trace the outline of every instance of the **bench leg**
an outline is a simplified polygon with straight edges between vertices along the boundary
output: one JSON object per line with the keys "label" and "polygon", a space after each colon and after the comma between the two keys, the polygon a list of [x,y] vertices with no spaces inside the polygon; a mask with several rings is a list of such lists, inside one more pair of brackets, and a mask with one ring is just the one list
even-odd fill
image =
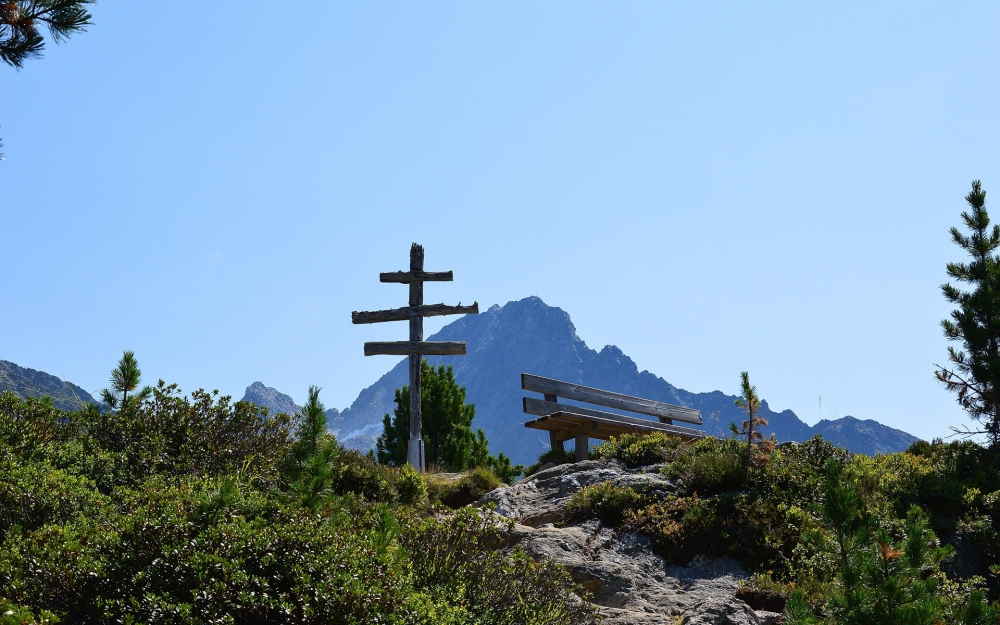
{"label": "bench leg", "polygon": [[564,446],[564,440],[558,439],[556,433],[550,430],[549,434],[550,442],[550,446],[552,450],[560,449],[560,451],[565,451]]}
{"label": "bench leg", "polygon": [[585,434],[577,434],[575,438],[576,451],[575,452],[575,459],[577,462],[589,459],[588,458],[589,446],[589,437]]}

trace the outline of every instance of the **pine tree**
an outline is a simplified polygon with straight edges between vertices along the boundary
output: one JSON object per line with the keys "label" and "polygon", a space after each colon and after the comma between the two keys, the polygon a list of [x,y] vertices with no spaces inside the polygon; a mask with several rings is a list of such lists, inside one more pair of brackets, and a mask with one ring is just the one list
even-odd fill
{"label": "pine tree", "polygon": [[[426,463],[454,471],[461,471],[471,467],[477,439],[470,425],[476,413],[474,405],[465,403],[465,388],[457,385],[452,367],[441,366],[436,369],[422,359],[421,364],[422,386],[421,408],[422,412],[422,426]],[[402,465],[406,459],[406,448],[409,435],[409,385],[395,390],[396,407],[391,417],[387,413],[383,420],[383,435],[377,440],[378,458],[382,464]]]}
{"label": "pine tree", "polygon": [[763,454],[773,449],[773,443],[765,439],[759,428],[768,425],[768,421],[758,415],[761,405],[756,387],[750,384],[748,372],[744,371],[741,375],[741,389],[742,397],[735,400],[735,405],[746,411],[748,418],[743,423],[741,429],[737,429],[734,423],[730,425],[730,429],[737,437],[745,437],[747,442],[746,470],[763,458]]}
{"label": "pine tree", "polygon": [[996,254],[1000,244],[1000,225],[991,225],[985,205],[986,193],[977,179],[965,199],[970,209],[960,215],[970,235],[963,235],[956,226],[950,229],[952,240],[972,257],[969,263],[947,263],[948,277],[971,286],[971,291],[963,291],[949,283],[940,286],[945,298],[959,307],[951,313],[951,319],[940,322],[948,340],[961,342],[962,348],[948,347],[951,368],[939,366],[935,374],[948,390],[958,393],[958,403],[983,427],[978,431],[964,430],[968,434],[986,434],[991,446],[1000,443],[1000,260]]}
{"label": "pine tree", "polygon": [[[106,388],[101,391],[101,399],[109,408],[114,409],[126,410],[149,398],[152,394],[152,389],[148,385],[140,389],[141,379],[141,372],[133,351],[125,350],[118,364],[111,372],[111,389]],[[128,393],[133,393],[132,397]]]}
{"label": "pine tree", "polygon": [[[475,405],[465,403],[465,388],[456,383],[452,367],[439,366],[436,370],[424,360],[421,364],[422,386],[422,429],[427,464],[439,466],[450,471],[461,471],[478,467],[488,467],[506,483],[513,483],[515,477],[524,473],[524,465],[514,465],[502,452],[495,457],[490,454],[485,433],[479,428],[474,434],[471,426],[475,413]],[[407,443],[409,436],[409,386],[395,390],[396,407],[392,415],[384,414],[383,431],[376,444],[378,461],[383,464],[401,466],[406,462]]]}
{"label": "pine tree", "polygon": [[307,507],[314,508],[331,487],[334,469],[333,465],[337,457],[337,443],[333,436],[328,433],[325,407],[319,399],[320,387],[310,386],[308,390],[308,398],[301,411],[296,440],[291,449],[286,467],[292,490],[299,494],[300,502]]}

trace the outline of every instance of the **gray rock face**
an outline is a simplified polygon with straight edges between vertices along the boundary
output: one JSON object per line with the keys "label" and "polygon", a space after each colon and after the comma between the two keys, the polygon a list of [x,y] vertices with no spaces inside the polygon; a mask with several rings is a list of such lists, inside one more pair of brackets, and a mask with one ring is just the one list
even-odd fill
{"label": "gray rock face", "polygon": [[757,613],[734,595],[738,582],[749,575],[739,563],[725,558],[713,561],[697,557],[688,567],[670,566],[652,551],[649,538],[627,532],[618,532],[595,519],[573,521],[567,517],[566,504],[582,486],[608,481],[621,486],[671,492],[675,486],[651,467],[631,471],[614,461],[587,461],[574,464],[559,465],[539,472],[510,487],[501,488],[488,493],[477,505],[496,503],[496,513],[515,520],[512,539],[534,557],[550,559],[567,567],[574,579],[590,592],[606,623],[616,625],[679,623],[695,625],[759,625],[776,622],[770,613]]}
{"label": "gray rock face", "polygon": [[54,406],[60,409],[70,411],[82,409],[86,404],[98,404],[90,394],[80,387],[44,372],[22,367],[7,361],[0,360],[0,393],[11,392],[19,397],[50,397]]}
{"label": "gray rock face", "polygon": [[301,409],[289,396],[280,392],[273,388],[265,386],[262,382],[258,381],[248,387],[242,400],[252,403],[258,406],[268,408],[271,414],[285,413],[291,415],[297,414]]}

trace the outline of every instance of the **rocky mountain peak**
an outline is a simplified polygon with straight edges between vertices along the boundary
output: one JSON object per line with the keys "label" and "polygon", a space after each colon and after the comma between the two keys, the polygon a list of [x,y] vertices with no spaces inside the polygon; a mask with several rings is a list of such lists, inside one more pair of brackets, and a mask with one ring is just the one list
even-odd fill
{"label": "rocky mountain peak", "polygon": [[275,414],[284,413],[292,415],[297,414],[302,408],[296,404],[291,397],[271,387],[265,386],[262,382],[258,381],[248,386],[242,400],[252,403],[258,406],[268,408],[271,414]]}

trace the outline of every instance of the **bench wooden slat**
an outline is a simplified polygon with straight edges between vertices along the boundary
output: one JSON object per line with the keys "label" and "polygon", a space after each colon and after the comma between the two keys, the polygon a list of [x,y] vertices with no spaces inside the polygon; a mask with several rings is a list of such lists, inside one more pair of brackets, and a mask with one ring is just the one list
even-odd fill
{"label": "bench wooden slat", "polygon": [[[527,414],[543,416],[561,412],[582,415],[599,418],[611,419],[617,422],[640,426],[647,426],[651,424],[664,427],[670,427],[669,425],[637,417],[633,417],[591,409],[581,406],[576,406],[527,397],[523,397],[523,411]],[[693,431],[699,431],[677,426],[680,430]]]}
{"label": "bench wooden slat", "polygon": [[[637,419],[640,423],[623,422],[617,419],[618,415],[611,415],[607,417],[600,417],[569,412],[557,412],[525,423],[525,427],[556,432],[559,439],[568,440],[577,434],[586,434],[591,438],[607,439],[609,437],[634,432],[638,430],[649,432],[661,432],[689,439],[701,438],[705,436],[704,432],[694,429],[668,425],[649,420]],[[563,437],[557,434],[563,432]]]}
{"label": "bench wooden slat", "polygon": [[671,419],[701,425],[702,418],[699,410],[626,395],[529,374],[521,373],[522,389],[563,398],[655,416],[661,419]]}

